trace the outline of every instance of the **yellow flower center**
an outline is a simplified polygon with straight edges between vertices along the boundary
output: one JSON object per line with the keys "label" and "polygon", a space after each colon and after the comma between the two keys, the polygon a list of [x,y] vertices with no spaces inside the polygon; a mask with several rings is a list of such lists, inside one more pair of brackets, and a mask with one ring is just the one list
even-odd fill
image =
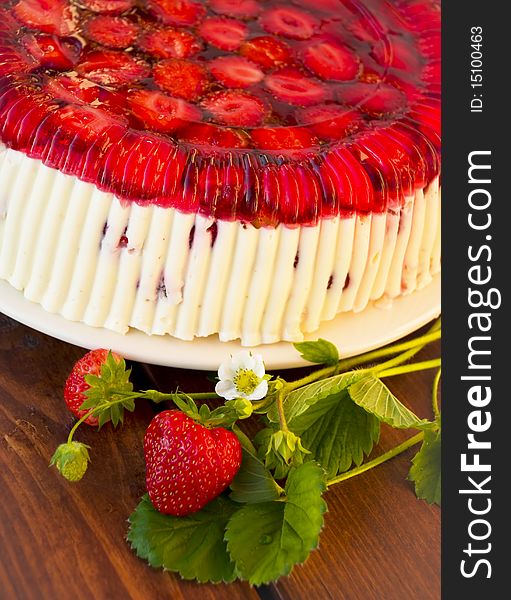
{"label": "yellow flower center", "polygon": [[261,380],[252,370],[244,369],[239,369],[233,379],[235,386],[238,391],[247,395],[252,394],[259,384],[260,384]]}

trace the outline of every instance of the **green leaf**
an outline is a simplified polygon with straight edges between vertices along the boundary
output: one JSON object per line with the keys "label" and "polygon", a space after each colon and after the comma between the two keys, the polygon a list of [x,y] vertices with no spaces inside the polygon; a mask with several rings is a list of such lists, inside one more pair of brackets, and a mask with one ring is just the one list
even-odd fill
{"label": "green leaf", "polygon": [[323,523],[323,515],[326,511],[326,504],[321,496],[326,488],[323,469],[314,462],[308,462],[290,471],[285,488],[286,502],[269,502],[248,505],[236,512],[229,520],[225,536],[228,546],[228,550],[240,576],[254,585],[266,584],[290,573],[294,565],[304,562],[311,551],[317,547]]}
{"label": "green leaf", "polygon": [[308,341],[295,343],[294,346],[300,353],[302,357],[309,362],[329,365],[333,365],[339,363],[339,354],[336,346],[330,342],[321,338],[316,341]]}
{"label": "green leaf", "polygon": [[241,466],[230,486],[232,491],[230,495],[231,499],[237,502],[251,504],[265,502],[275,500],[279,498],[283,490],[276,482],[260,460],[243,448],[243,457]]}
{"label": "green leaf", "polygon": [[[364,372],[350,372],[334,376],[309,384],[291,392],[284,398],[284,412],[288,426],[298,416],[309,409],[313,405],[325,398],[340,391],[353,383],[365,373]],[[278,412],[275,405],[268,411],[267,416],[269,420],[275,423],[279,422]]]}
{"label": "green leaf", "polygon": [[135,408],[134,398],[129,396],[133,390],[133,386],[129,379],[132,370],[127,369],[124,359],[117,361],[110,351],[101,367],[100,375],[85,375],[84,380],[90,386],[84,393],[86,399],[79,408],[86,410],[93,408],[99,409],[93,414],[98,418],[100,427],[109,420],[115,426],[123,422],[124,410],[133,412]]}
{"label": "green leaf", "polygon": [[130,525],[127,539],[139,557],[147,560],[152,567],[161,568],[178,573],[185,579],[195,579],[200,582],[230,582],[236,578],[234,566],[227,552],[226,544],[223,538],[227,522],[237,508],[236,504],[226,498],[219,496],[200,511],[184,517],[177,517],[160,513],[155,509],[146,494],[142,498],[138,506],[129,518]]}
{"label": "green leaf", "polygon": [[[199,410],[196,404],[192,398],[186,394],[181,392],[177,392],[173,395],[172,400],[176,407],[186,414],[188,416],[195,420],[199,420]],[[209,411],[208,405],[203,405],[208,411]]]}
{"label": "green leaf", "polygon": [[373,414],[380,420],[390,425],[395,428],[408,428],[425,429],[435,427],[435,424],[424,419],[418,417],[398,400],[379,378],[371,374],[366,374],[357,381],[349,386],[348,392],[352,400],[358,405],[367,411]]}
{"label": "green leaf", "polygon": [[440,430],[436,431],[425,430],[424,433],[424,440],[420,450],[412,460],[412,466],[410,470],[408,478],[415,483],[415,490],[417,497],[425,500],[429,503],[435,503],[440,505],[441,501],[441,434]]}
{"label": "green leaf", "polygon": [[322,465],[329,478],[349,469],[354,462],[357,467],[363,462],[364,456],[369,454],[379,437],[380,426],[377,418],[352,402],[345,388],[339,392],[331,395],[314,404],[306,411],[293,419],[291,429],[301,436],[302,443],[311,453],[311,457]]}

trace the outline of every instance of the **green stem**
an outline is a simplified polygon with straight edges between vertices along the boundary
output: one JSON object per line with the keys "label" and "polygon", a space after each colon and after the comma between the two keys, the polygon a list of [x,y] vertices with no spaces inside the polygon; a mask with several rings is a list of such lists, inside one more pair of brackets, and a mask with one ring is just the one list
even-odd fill
{"label": "green stem", "polygon": [[93,414],[96,409],[97,408],[92,408],[76,422],[70,431],[68,436],[67,443],[71,443],[72,441],[73,436],[77,429],[89,416],[93,415]]}
{"label": "green stem", "polygon": [[284,387],[277,391],[278,392],[277,396],[276,403],[278,414],[280,429],[286,432],[289,431],[287,423],[285,416],[283,405],[283,399],[286,391]]}
{"label": "green stem", "polygon": [[437,372],[433,383],[432,400],[432,406],[435,419],[439,419],[440,415],[439,405],[438,401],[438,397],[439,383],[441,375],[441,368],[439,368]]}
{"label": "green stem", "polygon": [[441,365],[441,358],[404,365],[398,367],[382,370],[379,368],[374,371],[380,378],[398,375],[411,372],[424,370],[428,369],[437,368]]}
{"label": "green stem", "polygon": [[259,415],[258,411],[265,412],[266,408],[273,404],[274,400],[274,394],[269,394],[261,400],[252,402],[253,410],[254,413],[258,413]]}
{"label": "green stem", "polygon": [[220,397],[214,392],[203,392],[201,393],[187,393],[187,396],[191,397],[192,399],[197,400],[220,399]]}
{"label": "green stem", "polygon": [[101,412],[105,409],[117,404],[125,402],[126,398],[129,394],[124,394],[123,397],[116,400],[106,402],[97,406],[92,408],[75,423],[71,429],[68,436],[67,442],[70,443],[72,440],[73,436],[77,429],[88,417],[93,415],[97,412]]}
{"label": "green stem", "polygon": [[376,350],[364,353],[360,355],[340,361],[337,365],[325,367],[313,372],[306,376],[297,380],[287,383],[287,390],[292,391],[308,384],[341,372],[345,372],[350,370],[357,366],[371,362],[386,356],[402,353],[390,361],[383,363],[378,367],[391,367],[402,363],[415,355],[426,345],[441,338],[441,320],[437,319],[430,329],[423,335],[408,341],[395,344]]}
{"label": "green stem", "polygon": [[[174,393],[163,393],[156,390],[147,390],[141,393],[137,396],[152,400],[154,402],[172,401],[176,393],[179,395],[180,392],[178,391]],[[202,392],[200,393],[186,393],[186,397],[187,396],[195,400],[219,399],[219,396],[214,392]]]}
{"label": "green stem", "polygon": [[343,371],[352,369],[358,365],[376,361],[381,358],[394,355],[410,349],[413,349],[419,346],[423,347],[428,344],[441,338],[441,331],[436,331],[399,344],[386,347],[351,358],[343,360],[339,364]]}
{"label": "green stem", "polygon": [[377,458],[337,476],[327,481],[327,487],[336,484],[363,473],[375,467],[400,454],[411,447],[423,440],[424,433],[420,432]]}
{"label": "green stem", "polygon": [[320,379],[328,377],[334,374],[338,366],[336,365],[323,368],[313,372],[306,376],[297,380],[287,383],[286,387],[288,391],[292,391],[308,384],[316,381]]}

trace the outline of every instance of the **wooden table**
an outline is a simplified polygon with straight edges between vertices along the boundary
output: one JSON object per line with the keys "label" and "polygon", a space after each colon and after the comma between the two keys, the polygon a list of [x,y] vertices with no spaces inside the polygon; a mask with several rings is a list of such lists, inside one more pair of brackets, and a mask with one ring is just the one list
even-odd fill
{"label": "wooden table", "polygon": [[[289,600],[427,600],[440,598],[440,509],[416,499],[410,482],[405,480],[415,448],[374,469],[331,488],[326,496],[329,508],[319,548],[304,565],[274,585],[255,589],[244,583],[213,586],[184,582],[174,575],[152,569],[132,553],[125,540],[128,518],[144,491],[143,434],[156,408],[142,402],[119,431],[106,426],[99,432],[82,428],[79,439],[93,446],[93,462],[85,478],[77,484],[68,483],[47,465],[56,446],[65,440],[73,421],[62,400],[62,386],[75,360],[85,351],[48,337],[0,315],[0,599],[103,600],[133,599],[148,600],[284,599]],[[136,387],[158,386],[162,390],[180,389],[197,391],[212,389],[204,373],[133,364],[133,379]],[[433,372],[427,371],[393,378],[386,381],[398,397],[422,416],[431,417],[430,396]],[[373,452],[374,457],[412,434],[383,427],[380,444]],[[438,356],[439,348],[437,343],[422,351],[419,358]]]}

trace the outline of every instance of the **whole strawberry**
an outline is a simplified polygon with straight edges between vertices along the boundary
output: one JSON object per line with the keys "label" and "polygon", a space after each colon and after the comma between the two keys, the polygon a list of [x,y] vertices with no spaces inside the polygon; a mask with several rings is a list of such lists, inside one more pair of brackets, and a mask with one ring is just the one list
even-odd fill
{"label": "whole strawberry", "polygon": [[[107,349],[93,349],[76,362],[69,376],[66,381],[64,389],[64,397],[66,404],[69,409],[76,417],[80,418],[88,412],[87,410],[80,410],[80,407],[87,398],[84,393],[91,387],[85,381],[84,376],[89,374],[99,376],[101,373],[101,367],[106,362],[109,352]],[[84,422],[92,426],[98,426],[100,420],[95,416],[90,416]],[[118,354],[112,353],[113,358],[119,363],[122,359]]]}
{"label": "whole strawberry", "polygon": [[241,464],[242,455],[240,442],[234,433],[222,427],[208,429],[179,410],[167,410],[156,415],[152,420],[146,432],[144,440],[144,449],[146,465],[146,481],[148,493],[152,503],[159,512],[180,516],[196,512],[217,496],[231,483]]}

